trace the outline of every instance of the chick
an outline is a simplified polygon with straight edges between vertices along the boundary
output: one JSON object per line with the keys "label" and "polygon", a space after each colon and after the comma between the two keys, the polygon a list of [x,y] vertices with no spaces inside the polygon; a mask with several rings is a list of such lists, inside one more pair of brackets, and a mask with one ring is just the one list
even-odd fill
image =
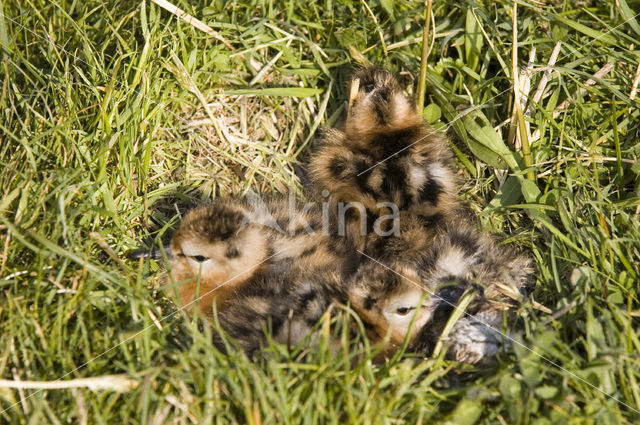
{"label": "chick", "polygon": [[[513,319],[514,301],[521,297],[532,284],[533,269],[530,260],[461,222],[455,227],[449,226],[433,229],[411,225],[398,235],[386,238],[379,258],[364,254],[367,259],[353,277],[348,296],[350,304],[365,323],[372,341],[381,341],[386,338],[387,343],[381,353],[383,357],[391,354],[408,338],[410,350],[430,356],[444,328],[464,291],[476,291],[475,296],[462,318],[457,321],[446,341],[450,347],[448,357],[463,362],[476,363],[497,353],[503,345],[502,325],[503,315]],[[404,250],[416,240],[420,240],[422,246],[429,245],[424,251],[420,248]]]}
{"label": "chick", "polygon": [[194,209],[187,214],[172,239],[168,256],[172,279],[177,282],[176,291],[179,302],[190,310],[196,305],[205,315],[210,316],[215,302],[220,309],[239,288],[264,273],[275,264],[287,259],[307,259],[315,266],[331,265],[339,270],[346,257],[335,250],[327,241],[327,237],[322,231],[322,223],[318,207],[312,204],[302,208],[294,202],[281,198],[274,198],[263,201],[255,199],[248,200],[230,199],[221,199]]}
{"label": "chick", "polygon": [[373,223],[376,218],[389,213],[389,203],[396,207],[398,211],[408,211],[433,223],[454,213],[462,207],[456,197],[458,185],[453,166],[452,155],[446,140],[437,134],[422,120],[413,103],[404,95],[398,82],[390,73],[379,68],[365,68],[354,73],[348,86],[355,94],[346,116],[343,129],[332,128],[327,131],[316,152],[312,155],[309,166],[309,175],[319,191],[328,190],[334,211],[339,203],[355,205],[347,217],[354,234],[370,225],[362,225],[366,214],[368,223]]}
{"label": "chick", "polygon": [[[341,274],[335,267],[330,265],[320,266],[311,259],[296,259],[290,258],[276,263],[268,270],[237,290],[221,310],[217,311],[217,318],[223,331],[232,338],[231,342],[251,356],[267,343],[267,335],[271,335],[273,341],[291,346],[297,344],[310,334],[323,315],[330,310],[332,305],[346,302],[346,293]],[[215,334],[214,342],[222,351],[226,349],[224,341],[219,334]]]}

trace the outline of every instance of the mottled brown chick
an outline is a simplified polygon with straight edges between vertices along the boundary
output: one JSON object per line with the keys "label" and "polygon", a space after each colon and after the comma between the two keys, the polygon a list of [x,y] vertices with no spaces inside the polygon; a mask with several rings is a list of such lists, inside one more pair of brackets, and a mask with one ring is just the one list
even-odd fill
{"label": "mottled brown chick", "polygon": [[216,301],[219,309],[243,286],[259,275],[267,272],[268,268],[286,259],[304,260],[317,267],[329,264],[340,270],[345,257],[337,253],[331,247],[322,231],[322,224],[319,209],[312,205],[304,209],[288,199],[275,198],[264,201],[254,198],[249,201],[237,199],[219,199],[210,204],[196,208],[189,212],[172,238],[168,257],[173,281],[177,282],[176,291],[179,302],[190,310],[196,305],[206,315],[211,315],[213,305]]}
{"label": "mottled brown chick", "polygon": [[[274,264],[267,272],[260,275],[237,290],[234,295],[217,314],[219,324],[226,334],[232,338],[231,342],[251,356],[266,344],[268,334],[275,342],[291,346],[296,345],[309,335],[322,317],[334,304],[346,302],[346,293],[340,272],[333,266],[321,266],[309,259],[287,259]],[[220,335],[216,334],[213,342],[222,350],[227,349]]]}
{"label": "mottled brown chick", "polygon": [[309,168],[310,176],[319,193],[324,190],[329,192],[334,212],[339,208],[338,203],[358,203],[361,208],[355,206],[348,211],[347,218],[356,229],[353,233],[360,232],[363,212],[368,215],[366,228],[370,229],[377,216],[393,213],[389,207],[380,203],[393,203],[399,211],[407,211],[430,221],[435,221],[454,213],[461,208],[456,196],[458,188],[450,150],[446,141],[424,122],[417,112],[413,102],[408,99],[392,74],[379,68],[366,68],[354,73],[350,81],[350,87],[355,84],[358,90],[347,113],[344,128],[328,130],[310,161]]}
{"label": "mottled brown chick", "polygon": [[[507,315],[509,326],[513,321],[513,309],[532,284],[533,268],[530,260],[463,223],[431,229],[420,226],[409,226],[400,234],[385,239],[386,245],[377,258],[368,255],[352,279],[348,298],[353,308],[366,324],[370,338],[374,341],[389,340],[381,356],[387,356],[395,352],[408,335],[410,351],[431,355],[444,327],[465,291],[472,290],[476,293],[464,316],[457,322],[445,341],[450,347],[447,356],[458,361],[475,363],[495,355],[503,345],[502,325],[503,315]],[[418,239],[427,249],[404,249]]]}

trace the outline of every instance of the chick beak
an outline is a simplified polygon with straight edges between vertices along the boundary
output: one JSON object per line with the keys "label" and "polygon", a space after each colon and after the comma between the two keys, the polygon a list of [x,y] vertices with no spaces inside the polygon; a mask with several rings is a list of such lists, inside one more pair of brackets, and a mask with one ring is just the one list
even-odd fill
{"label": "chick beak", "polygon": [[166,257],[167,260],[172,260],[174,257],[170,246],[163,247],[165,248],[158,247],[153,250],[150,255],[152,259],[158,260],[162,260]]}
{"label": "chick beak", "polygon": [[173,259],[173,254],[170,246],[163,247],[165,248],[158,247],[150,251],[149,250],[141,249],[134,250],[129,253],[127,257],[131,260],[138,260],[141,258],[150,258],[156,260],[163,260],[165,257],[168,261]]}

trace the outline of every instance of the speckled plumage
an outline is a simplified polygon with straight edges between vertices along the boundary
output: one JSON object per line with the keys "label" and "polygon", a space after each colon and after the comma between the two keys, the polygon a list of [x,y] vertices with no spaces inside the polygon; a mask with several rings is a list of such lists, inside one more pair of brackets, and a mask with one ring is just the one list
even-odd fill
{"label": "speckled plumage", "polygon": [[211,316],[213,304],[217,302],[219,310],[243,286],[265,273],[270,267],[283,261],[292,259],[310,261],[318,266],[329,264],[339,269],[345,257],[334,252],[322,230],[321,216],[317,206],[304,209],[286,199],[273,198],[254,202],[240,199],[219,199],[209,204],[194,209],[189,212],[172,238],[169,258],[172,280],[179,283],[176,287],[178,301],[190,310],[196,305],[207,316]]}
{"label": "speckled plumage", "polygon": [[[338,303],[345,304],[346,298],[341,273],[334,266],[320,265],[310,258],[305,259],[289,259],[281,261],[239,289],[217,314],[220,326],[233,340],[236,345],[251,356],[265,344],[267,329],[275,342],[288,345],[296,345],[308,335],[331,306]],[[213,339],[220,349],[226,348],[219,334]]]}
{"label": "speckled plumage", "polygon": [[[198,298],[198,308],[208,316],[215,306],[220,326],[245,352],[252,354],[266,342],[264,330],[269,329],[277,343],[298,343],[333,303],[350,304],[363,322],[373,342],[387,341],[378,361],[392,355],[407,337],[410,351],[430,355],[464,292],[474,291],[474,298],[447,337],[448,357],[473,364],[495,355],[503,344],[503,319],[512,324],[514,305],[534,282],[532,261],[478,230],[474,214],[457,198],[458,184],[448,143],[425,124],[392,75],[378,68],[367,68],[355,72],[350,82],[359,84],[342,128],[328,130],[309,163],[313,206],[291,205],[289,200],[274,197],[258,208],[249,201],[234,199],[220,200],[189,212],[171,242],[171,268],[175,281],[187,282],[177,286],[177,296],[186,305]],[[374,222],[396,208],[398,221],[377,227]],[[347,229],[341,229],[341,214]],[[214,339],[223,348],[219,334]],[[344,208],[353,204],[359,208]]]}
{"label": "speckled plumage", "polygon": [[[339,203],[359,203],[365,208],[369,225],[379,216],[389,213],[380,204],[386,202],[394,203],[400,211],[408,212],[429,222],[437,222],[456,214],[463,207],[457,197],[457,180],[453,166],[452,154],[445,139],[424,122],[417,112],[413,104],[404,94],[395,78],[388,72],[379,68],[366,68],[353,73],[350,84],[357,79],[359,83],[359,89],[348,111],[343,128],[328,130],[311,158],[309,166],[310,176],[318,191],[328,190],[334,211]],[[354,209],[350,235],[356,240],[356,245],[362,247],[363,241],[359,231],[363,214]]]}
{"label": "speckled plumage", "polygon": [[[448,225],[433,229],[414,224],[406,228],[398,235],[387,238],[379,256],[367,255],[351,283],[348,297],[353,308],[367,325],[371,340],[381,341],[388,336],[388,342],[382,355],[393,353],[403,342],[409,331],[409,325],[416,315],[409,339],[409,349],[427,356],[431,354],[447,322],[465,291],[475,291],[474,299],[447,339],[450,357],[459,361],[474,363],[497,353],[503,344],[502,326],[503,314],[512,322],[514,308],[531,287],[533,267],[530,260],[507,246],[465,224]],[[412,243],[419,239],[425,249],[414,249]]]}

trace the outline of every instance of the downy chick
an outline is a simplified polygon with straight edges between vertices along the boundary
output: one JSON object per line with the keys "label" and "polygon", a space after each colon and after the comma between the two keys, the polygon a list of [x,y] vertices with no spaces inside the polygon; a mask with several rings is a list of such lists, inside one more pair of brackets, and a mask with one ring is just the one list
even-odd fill
{"label": "downy chick", "polygon": [[[226,334],[232,338],[232,344],[236,345],[250,356],[265,345],[267,341],[267,332],[271,335],[273,341],[291,346],[297,344],[310,334],[323,315],[330,310],[332,305],[345,302],[346,294],[340,271],[334,266],[328,265],[320,266],[310,258],[300,259],[289,258],[276,263],[269,269],[238,289],[217,314],[219,324]],[[215,334],[214,342],[223,352],[226,347],[219,334]]]}
{"label": "downy chick", "polygon": [[318,208],[313,205],[303,209],[283,197],[263,200],[218,199],[210,204],[193,209],[187,214],[172,239],[168,256],[173,281],[177,282],[176,290],[179,303],[191,309],[195,303],[205,315],[210,316],[214,302],[221,308],[239,288],[265,272],[272,266],[285,259],[308,260],[317,266],[329,264],[339,269],[345,257],[338,255],[328,244],[321,228],[322,224]]}
{"label": "downy chick", "polygon": [[[530,260],[464,224],[451,226],[429,229],[419,226],[405,228],[401,235],[385,238],[386,248],[379,251],[380,257],[369,256],[352,279],[348,297],[352,306],[367,326],[369,337],[374,341],[381,341],[386,337],[388,341],[381,354],[387,356],[394,353],[407,337],[410,351],[431,355],[444,327],[465,291],[475,291],[473,300],[445,340],[449,346],[448,357],[458,361],[476,363],[494,355],[503,347],[502,322],[505,313],[511,326],[514,307],[531,286],[533,269]],[[429,246],[422,252],[418,249],[404,249],[413,239]]]}
{"label": "downy chick", "polygon": [[365,213],[369,226],[378,216],[389,214],[389,208],[381,203],[392,203],[400,211],[408,211],[429,221],[438,221],[461,209],[456,197],[458,185],[453,166],[452,155],[446,140],[437,134],[423,121],[412,102],[404,95],[398,82],[389,72],[379,68],[365,68],[354,73],[350,80],[348,91],[354,87],[355,95],[347,113],[343,129],[332,128],[327,131],[317,151],[312,155],[309,166],[310,176],[318,191],[327,190],[335,212],[339,203],[357,203],[362,207],[350,209],[347,216],[356,238]]}

